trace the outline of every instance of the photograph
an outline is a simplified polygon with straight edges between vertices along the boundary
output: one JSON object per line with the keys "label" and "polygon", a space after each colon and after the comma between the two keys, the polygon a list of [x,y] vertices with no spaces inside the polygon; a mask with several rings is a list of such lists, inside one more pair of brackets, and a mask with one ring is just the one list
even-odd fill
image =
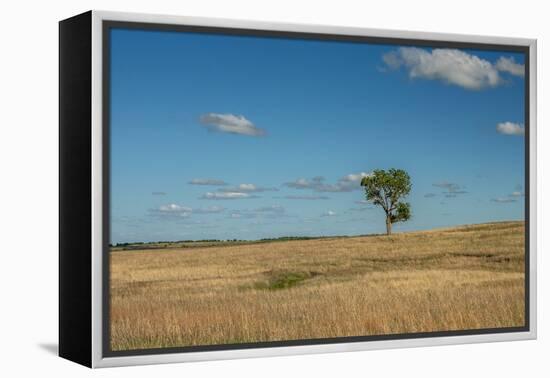
{"label": "photograph", "polygon": [[161,28],[119,24],[107,29],[105,105],[108,148],[107,173],[107,341],[109,352],[128,352],[193,348],[286,345],[372,340],[369,338],[513,332],[528,329],[528,283],[529,189],[528,52],[514,46],[449,43],[381,38],[336,38],[288,33]]}

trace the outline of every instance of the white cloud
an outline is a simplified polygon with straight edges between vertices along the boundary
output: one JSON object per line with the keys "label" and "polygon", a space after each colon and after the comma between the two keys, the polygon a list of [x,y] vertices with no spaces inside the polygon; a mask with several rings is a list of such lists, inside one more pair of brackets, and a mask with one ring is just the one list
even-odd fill
{"label": "white cloud", "polygon": [[518,199],[525,196],[525,194],[522,190],[521,191],[522,187],[521,185],[516,185],[516,190],[504,197],[499,197],[491,199],[491,201],[499,203],[508,203],[517,202]]}
{"label": "white cloud", "polygon": [[339,185],[339,183],[335,184],[326,184],[314,189],[315,191],[320,192],[348,192],[352,190],[352,189],[351,185]]}
{"label": "white cloud", "polygon": [[252,193],[259,192],[274,191],[278,191],[278,189],[277,188],[265,187],[257,186],[253,184],[240,184],[238,185],[239,186],[220,189],[220,191],[229,192],[243,192]]}
{"label": "white cloud", "polygon": [[281,213],[285,212],[285,208],[283,206],[277,205],[270,205],[272,206],[267,206],[258,208],[253,211],[255,211],[261,213]]}
{"label": "white cloud", "polygon": [[508,203],[517,202],[517,200],[513,198],[507,197],[498,197],[500,198],[495,198],[491,200],[491,201],[499,203]]}
{"label": "white cloud", "polygon": [[211,206],[209,207],[203,208],[193,209],[193,213],[198,214],[212,214],[224,212],[225,208],[221,206]]}
{"label": "white cloud", "polygon": [[241,199],[258,198],[248,193],[238,192],[207,192],[200,198],[202,199],[215,200],[226,200]]}
{"label": "white cloud", "polygon": [[200,208],[194,209],[190,207],[172,203],[168,204],[162,205],[157,208],[149,210],[150,214],[161,217],[172,218],[187,218],[194,214],[214,214],[223,212],[225,208],[218,206],[213,206],[205,208]]}
{"label": "white cloud", "polygon": [[500,57],[497,61],[495,65],[498,70],[504,72],[520,77],[524,77],[525,73],[525,68],[524,64],[516,63],[514,57],[505,58],[507,57]]}
{"label": "white cloud", "polygon": [[320,215],[323,216],[333,216],[337,215],[336,212],[332,211],[333,210],[329,210]]}
{"label": "white cloud", "polygon": [[212,113],[208,113],[200,116],[200,123],[210,130],[219,132],[243,135],[252,136],[262,136],[266,134],[265,130],[258,128],[250,121],[241,115]]}
{"label": "white cloud", "polygon": [[510,122],[504,122],[497,124],[496,129],[499,133],[507,135],[524,135],[525,132],[524,125],[522,124]]}
{"label": "white cloud", "polygon": [[[241,211],[237,210],[234,210],[229,213],[229,218],[234,219],[239,219],[244,217],[246,216],[242,213]],[[248,217],[250,216],[248,215],[245,217]]]}
{"label": "white cloud", "polygon": [[202,185],[219,186],[223,186],[228,184],[222,180],[217,179],[201,178],[195,178],[190,181],[189,180],[189,184],[194,185]]}
{"label": "white cloud", "polygon": [[304,178],[300,178],[294,181],[285,183],[282,185],[284,185],[291,188],[298,189],[314,189],[319,187],[323,185],[322,182],[324,181],[324,177],[320,176],[316,176],[310,180]]}
{"label": "white cloud", "polygon": [[408,70],[409,78],[419,78],[433,80],[440,80],[448,84],[456,85],[469,90],[478,90],[489,87],[495,87],[502,83],[498,70],[492,63],[476,56],[456,49],[437,49],[429,50],[413,47],[401,47],[401,48],[383,55],[383,60],[389,69],[398,69],[403,66]]}
{"label": "white cloud", "polygon": [[288,195],[281,198],[287,199],[294,200],[326,200],[330,198],[326,196],[306,195]]}
{"label": "white cloud", "polygon": [[368,177],[370,174],[363,172],[355,173],[349,174],[341,178],[334,184],[329,184],[325,183],[325,178],[321,176],[317,176],[310,179],[300,178],[294,181],[285,183],[282,185],[296,189],[309,189],[318,192],[347,192],[360,189],[360,182],[363,177]]}
{"label": "white cloud", "polygon": [[172,204],[161,205],[159,208],[150,210],[151,214],[160,216],[177,217],[186,218],[191,216],[193,210],[189,207],[176,204],[172,203]]}
{"label": "white cloud", "polygon": [[159,207],[159,211],[170,212],[191,212],[192,210],[191,208],[175,204],[169,204],[167,205],[163,205]]}
{"label": "white cloud", "polygon": [[248,209],[234,210],[230,211],[229,218],[238,219],[274,219],[276,218],[287,217],[285,208],[279,205],[272,205],[270,206],[261,207],[253,210]]}
{"label": "white cloud", "polygon": [[398,69],[403,63],[398,51],[392,51],[383,55],[382,58],[385,64],[391,69]]}
{"label": "white cloud", "polygon": [[524,193],[520,191],[515,191],[510,194],[511,197],[520,197],[524,196]]}
{"label": "white cloud", "polygon": [[238,187],[239,190],[246,191],[253,191],[257,190],[257,187],[253,184],[240,184]]}
{"label": "white cloud", "polygon": [[355,173],[349,174],[340,179],[341,182],[360,182],[364,177],[368,177],[372,174],[369,173],[361,172],[359,173],[353,174]]}
{"label": "white cloud", "polygon": [[334,187],[334,191],[338,191],[342,192],[345,191],[358,190],[361,188],[360,183],[364,177],[368,177],[372,174],[369,173],[361,172],[359,173],[352,173],[345,176],[340,179]]}
{"label": "white cloud", "polygon": [[445,181],[441,181],[443,182],[433,183],[432,185],[446,190],[446,197],[451,198],[456,197],[457,194],[465,194],[468,192],[464,190],[463,190],[460,185],[455,183]]}

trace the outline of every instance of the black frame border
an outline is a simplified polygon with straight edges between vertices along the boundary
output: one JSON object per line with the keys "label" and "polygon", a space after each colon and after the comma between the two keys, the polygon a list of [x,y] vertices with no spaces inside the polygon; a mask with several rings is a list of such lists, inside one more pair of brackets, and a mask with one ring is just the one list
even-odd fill
{"label": "black frame border", "polygon": [[[141,356],[180,353],[253,349],[361,342],[411,339],[526,332],[530,332],[530,173],[530,46],[471,42],[463,42],[407,38],[377,37],[353,35],[238,28],[126,21],[103,20],[101,28],[102,46],[102,130],[103,138],[102,152],[103,185],[102,202],[103,213],[102,228],[103,233],[102,254],[102,357]],[[110,218],[110,63],[110,29],[123,29],[158,32],[173,32],[194,33],[285,39],[314,40],[328,42],[344,42],[408,46],[418,46],[432,48],[452,48],[474,50],[511,52],[524,54],[525,74],[524,80],[525,162],[524,181],[525,203],[525,273],[525,301],[524,326],[514,327],[477,329],[378,335],[273,341],[265,342],[173,347],[112,351],[110,347]]]}
{"label": "black frame border", "polygon": [[58,277],[59,311],[58,328],[59,356],[88,367],[92,367],[92,269],[90,264],[92,256],[92,192],[92,140],[91,136],[92,124],[92,98],[91,94],[92,80],[92,12],[88,11],[59,22],[59,110],[59,226]]}

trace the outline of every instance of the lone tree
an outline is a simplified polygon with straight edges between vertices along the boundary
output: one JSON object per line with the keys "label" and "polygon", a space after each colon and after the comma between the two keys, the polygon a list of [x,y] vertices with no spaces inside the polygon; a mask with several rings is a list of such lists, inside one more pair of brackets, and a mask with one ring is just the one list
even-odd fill
{"label": "lone tree", "polygon": [[387,171],[383,170],[374,170],[372,174],[361,179],[361,184],[365,189],[366,200],[382,207],[386,215],[386,227],[387,235],[391,235],[392,224],[396,222],[401,222],[409,220],[411,216],[410,203],[402,201],[403,197],[409,194],[412,185],[408,174],[405,170],[391,168]]}

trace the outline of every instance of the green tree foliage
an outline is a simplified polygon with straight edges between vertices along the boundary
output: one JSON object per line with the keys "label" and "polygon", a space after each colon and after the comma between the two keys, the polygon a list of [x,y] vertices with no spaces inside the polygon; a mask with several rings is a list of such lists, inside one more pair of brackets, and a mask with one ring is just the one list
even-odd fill
{"label": "green tree foliage", "polygon": [[392,224],[398,222],[403,222],[409,220],[411,216],[411,208],[409,202],[403,202],[402,199],[409,194],[412,186],[410,177],[406,171],[392,168],[386,171],[384,170],[374,170],[372,174],[362,179],[361,184],[365,190],[366,200],[371,202],[375,205],[381,206],[385,212],[386,216],[386,230],[388,235],[391,235]]}

